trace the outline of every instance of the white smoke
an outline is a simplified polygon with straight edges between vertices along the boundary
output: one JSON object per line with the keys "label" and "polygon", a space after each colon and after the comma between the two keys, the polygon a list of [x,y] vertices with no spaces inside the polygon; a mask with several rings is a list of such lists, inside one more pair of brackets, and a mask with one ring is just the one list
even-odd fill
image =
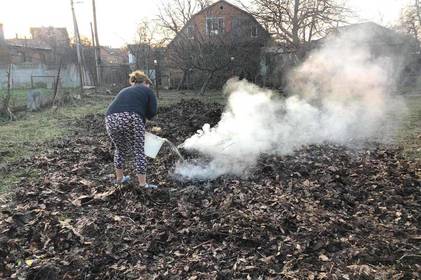
{"label": "white smoke", "polygon": [[348,34],[331,39],[320,49],[312,53],[305,62],[291,73],[289,81],[289,90],[293,95],[285,99],[279,98],[276,93],[258,87],[245,81],[229,80],[223,92],[229,96],[227,105],[219,123],[214,127],[205,124],[202,130],[185,141],[182,145],[185,149],[198,151],[210,160],[205,163],[185,162],[176,166],[175,173],[189,179],[213,179],[225,174],[243,175],[254,166],[260,155],[265,154],[285,155],[307,144],[317,144],[325,142],[344,144],[360,142],[375,138],[379,139],[384,132],[390,113],[404,107],[400,100],[390,94],[394,87],[395,70],[391,59],[383,57],[375,58],[362,43],[366,40],[367,33],[362,32],[358,34]]}

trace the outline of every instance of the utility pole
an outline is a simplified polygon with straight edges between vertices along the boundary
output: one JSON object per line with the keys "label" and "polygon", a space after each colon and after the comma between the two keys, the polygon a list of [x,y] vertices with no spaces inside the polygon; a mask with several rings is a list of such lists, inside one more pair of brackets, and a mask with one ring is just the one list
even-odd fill
{"label": "utility pole", "polygon": [[84,73],[83,69],[82,58],[81,48],[80,37],[77,22],[75,13],[74,9],[74,5],[73,0],[70,0],[72,12],[74,27],[74,31],[76,39],[77,56],[79,69],[80,83],[80,89],[83,94],[84,78],[83,80]]}
{"label": "utility pole", "polygon": [[96,69],[96,75],[97,77],[95,86],[98,88],[100,84],[99,81],[99,75],[100,77],[98,66],[97,54],[97,50],[95,41],[93,28],[92,21],[90,24],[91,30],[92,42],[92,46],[94,49],[94,53]]}
{"label": "utility pole", "polygon": [[95,55],[97,78],[97,86],[100,86],[101,82],[101,67],[100,46],[98,36],[97,20],[96,15],[96,7],[95,0],[92,0],[93,12],[94,27],[95,43],[96,54]]}
{"label": "utility pole", "polygon": [[154,60],[155,70],[155,85],[157,97],[158,99],[160,98],[159,91],[159,84],[158,75],[159,67],[158,60],[156,59]]}

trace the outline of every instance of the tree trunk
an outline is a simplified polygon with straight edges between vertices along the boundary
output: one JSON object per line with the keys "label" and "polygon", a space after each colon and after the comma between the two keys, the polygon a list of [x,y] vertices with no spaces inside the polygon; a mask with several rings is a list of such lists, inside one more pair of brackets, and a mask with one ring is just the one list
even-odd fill
{"label": "tree trunk", "polygon": [[9,66],[7,74],[7,92],[5,97],[3,101],[3,105],[2,112],[3,113],[6,115],[8,115],[10,120],[14,120],[15,118],[15,117],[11,111],[9,106],[11,95],[11,84],[10,82],[11,78],[11,74],[12,66],[10,63]]}
{"label": "tree trunk", "polygon": [[6,96],[4,100],[3,105],[3,106],[6,111],[9,107],[9,105],[11,94],[10,88],[11,86],[10,82],[11,78],[11,65],[9,65],[7,75],[7,91]]}
{"label": "tree trunk", "polygon": [[58,86],[60,79],[60,74],[62,66],[62,60],[60,60],[59,68],[57,74],[55,82],[54,91],[53,100],[52,98],[52,103],[51,103],[53,107],[55,105],[56,95],[57,97]]}
{"label": "tree trunk", "polygon": [[185,70],[184,69],[182,78],[177,87],[178,92],[180,90],[181,90],[185,83],[186,78],[187,74],[187,71]]}
{"label": "tree trunk", "polygon": [[214,72],[210,72],[207,77],[205,81],[202,86],[199,94],[202,95],[204,95],[209,84],[209,83],[211,80],[214,74]]}
{"label": "tree trunk", "polygon": [[292,34],[292,38],[293,44],[296,49],[299,49],[300,47],[299,28],[299,19],[298,14],[299,12],[300,0],[294,0],[294,13],[292,21],[292,28],[291,32]]}
{"label": "tree trunk", "polygon": [[[308,37],[307,42],[309,42],[310,43],[313,37],[313,32],[314,32],[317,19],[318,13],[319,15],[320,2],[317,0],[316,0],[314,9],[312,18],[311,20],[310,29],[308,33]],[[305,37],[305,34],[304,35]]]}

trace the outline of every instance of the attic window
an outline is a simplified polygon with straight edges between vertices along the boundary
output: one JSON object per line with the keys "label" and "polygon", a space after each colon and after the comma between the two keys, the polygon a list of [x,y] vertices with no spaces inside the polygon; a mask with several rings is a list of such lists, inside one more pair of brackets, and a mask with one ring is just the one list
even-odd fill
{"label": "attic window", "polygon": [[253,38],[257,38],[258,36],[258,29],[257,25],[255,25],[251,27],[251,37]]}
{"label": "attic window", "polygon": [[220,8],[222,10],[225,8],[221,5]]}
{"label": "attic window", "polygon": [[222,17],[208,17],[206,20],[206,30],[207,34],[213,35],[217,35],[225,33],[224,32],[224,18]]}
{"label": "attic window", "polygon": [[194,39],[194,30],[193,26],[189,25],[187,28],[186,32],[187,34],[187,38],[190,39]]}

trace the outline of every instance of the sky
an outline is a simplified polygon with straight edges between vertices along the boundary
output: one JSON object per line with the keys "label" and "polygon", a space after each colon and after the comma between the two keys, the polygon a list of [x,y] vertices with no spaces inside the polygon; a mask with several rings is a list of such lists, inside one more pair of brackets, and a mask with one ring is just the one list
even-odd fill
{"label": "sky", "polygon": [[[29,28],[43,26],[66,27],[70,35],[73,36],[73,24],[70,4],[70,0],[0,0],[1,5],[0,14],[0,23],[3,23],[3,27],[6,38],[15,38],[17,33],[19,37],[30,37]],[[98,29],[99,40],[101,45],[116,47],[120,47],[135,40],[137,26],[142,20],[155,18],[158,12],[160,3],[167,0],[96,0]],[[411,0],[347,0],[346,2],[350,8],[354,9],[360,21],[373,21],[385,25],[391,25],[399,19],[401,8]],[[92,0],[74,0],[75,4],[75,9],[81,35],[86,37],[91,38],[90,24],[92,20]]]}

